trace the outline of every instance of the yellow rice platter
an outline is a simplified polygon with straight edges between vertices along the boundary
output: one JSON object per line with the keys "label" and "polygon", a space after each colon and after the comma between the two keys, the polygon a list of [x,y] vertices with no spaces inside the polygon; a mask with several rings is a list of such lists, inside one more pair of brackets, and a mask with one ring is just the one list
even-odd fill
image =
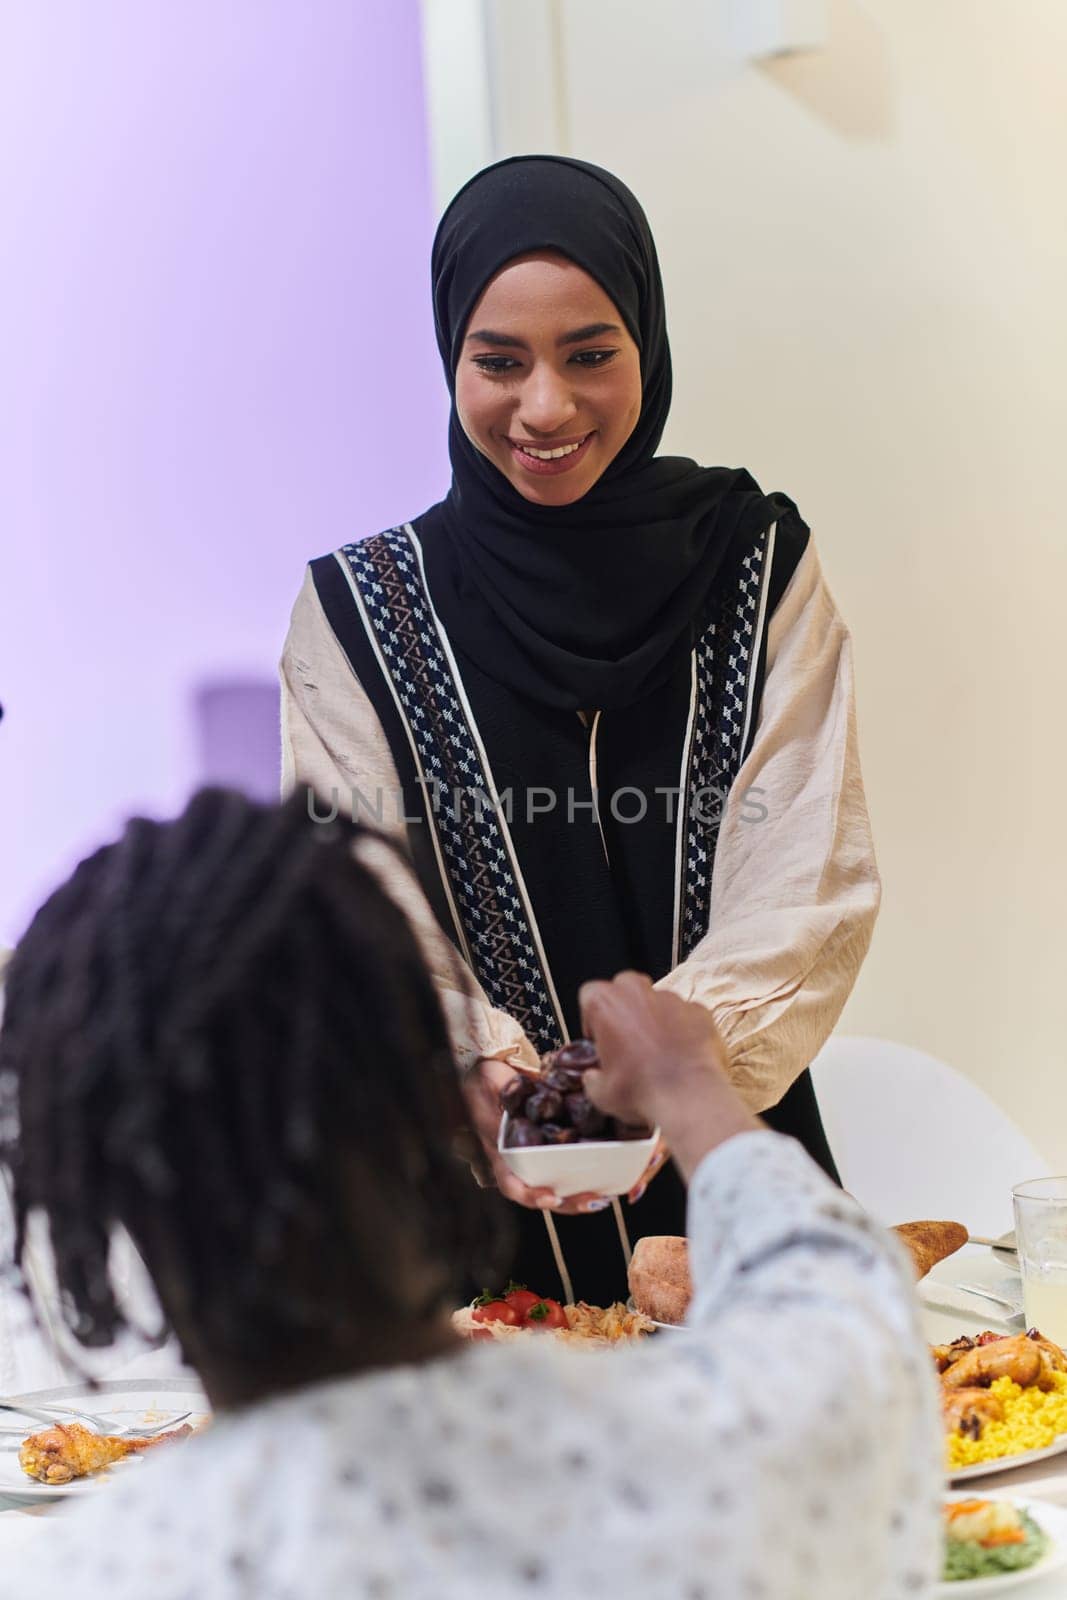
{"label": "yellow rice platter", "polygon": [[1067,1450],[1067,1353],[1032,1329],[1025,1334],[1007,1336],[985,1333],[930,1347],[940,1378],[946,1437],[946,1471],[955,1483],[1002,1471]]}

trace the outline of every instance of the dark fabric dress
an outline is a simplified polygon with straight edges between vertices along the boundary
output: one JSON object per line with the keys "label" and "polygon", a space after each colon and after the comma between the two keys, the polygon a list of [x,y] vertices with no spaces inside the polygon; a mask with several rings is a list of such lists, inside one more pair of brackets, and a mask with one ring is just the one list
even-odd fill
{"label": "dark fabric dress", "polygon": [[[599,714],[589,729],[575,713],[528,701],[486,676],[451,644],[433,609],[424,576],[418,523],[361,541],[311,563],[314,583],[330,626],[379,717],[403,786],[409,842],[423,888],[443,928],[474,971],[491,1003],[513,1015],[542,1053],[581,1033],[576,996],[581,982],[633,967],[659,979],[684,961],[707,931],[716,841],[723,803],[756,732],[765,667],[766,627],[804,550],[808,533],[799,519],[783,521],[738,543],[692,654],[666,683],[635,705]],[[577,1297],[602,1305],[627,1296],[625,1265],[614,1214],[609,1210],[596,1215],[554,1219]],[[685,1190],[673,1166],[665,1168],[635,1207],[623,1207],[629,1237],[685,1232]],[[508,1205],[518,1237],[512,1275],[543,1293],[562,1292],[542,1213]],[[808,1071],[804,1072],[765,1120],[797,1139],[836,1180]],[[507,1205],[487,1191],[486,1205]]]}

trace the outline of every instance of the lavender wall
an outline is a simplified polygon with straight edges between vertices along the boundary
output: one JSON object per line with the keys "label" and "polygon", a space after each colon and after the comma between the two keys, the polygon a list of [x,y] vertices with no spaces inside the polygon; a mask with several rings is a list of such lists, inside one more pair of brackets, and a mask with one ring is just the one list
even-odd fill
{"label": "lavender wall", "polygon": [[16,935],[36,901],[73,861],[135,809],[172,810],[198,779],[203,740],[194,712],[203,684],[270,680],[307,558],[421,510],[446,484],[445,404],[429,316],[426,266],[433,222],[427,169],[417,0],[0,0],[0,701],[0,944]]}

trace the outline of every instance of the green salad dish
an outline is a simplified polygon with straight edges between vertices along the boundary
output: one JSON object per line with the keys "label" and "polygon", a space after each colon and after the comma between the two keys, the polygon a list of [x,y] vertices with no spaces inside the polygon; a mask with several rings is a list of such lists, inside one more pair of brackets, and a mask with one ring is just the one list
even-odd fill
{"label": "green salad dish", "polygon": [[1025,1538],[1019,1542],[986,1545],[973,1538],[947,1537],[942,1580],[949,1582],[1005,1575],[1031,1567],[1044,1556],[1049,1546],[1049,1538],[1025,1511],[1019,1510],[1016,1517]]}

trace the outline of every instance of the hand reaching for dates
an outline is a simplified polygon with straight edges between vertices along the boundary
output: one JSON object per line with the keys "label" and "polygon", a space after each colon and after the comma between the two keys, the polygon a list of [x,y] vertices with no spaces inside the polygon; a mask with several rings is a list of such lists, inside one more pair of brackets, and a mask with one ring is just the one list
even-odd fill
{"label": "hand reaching for dates", "polygon": [[654,989],[649,976],[627,970],[609,981],[583,984],[579,997],[584,1029],[595,1042],[600,1058],[600,1070],[587,1073],[584,1091],[604,1114],[631,1122],[643,1119],[658,1124],[686,1180],[706,1153],[735,1134],[762,1128],[730,1083],[726,1073],[726,1053],[709,1010],[698,1003],[686,1001],[668,991]]}
{"label": "hand reaching for dates", "polygon": [[608,1201],[590,1193],[562,1200],[547,1187],[531,1188],[511,1172],[496,1147],[501,1107],[509,1113],[509,1143],[516,1146],[570,1143],[585,1139],[647,1138],[651,1126],[658,1123],[664,1135],[629,1198],[635,1203],[672,1152],[687,1180],[704,1154],[734,1134],[761,1128],[730,1084],[725,1073],[725,1052],[708,1008],[653,987],[647,975],[625,971],[610,981],[584,984],[579,996],[587,1039],[574,1041],[543,1059],[541,1074],[516,1073],[500,1061],[483,1060],[467,1080],[467,1094],[475,1126],[501,1193],[519,1204],[568,1214],[602,1208]]}
{"label": "hand reaching for dates", "polygon": [[631,1125],[607,1115],[594,1104],[586,1091],[584,1074],[600,1066],[597,1048],[590,1040],[580,1038],[543,1057],[540,1078],[519,1074],[502,1089],[500,1105],[508,1114],[507,1144],[518,1147],[574,1143],[584,1140],[632,1140],[648,1138],[651,1128],[640,1124]]}
{"label": "hand reaching for dates", "polygon": [[[542,1057],[540,1077],[520,1073],[506,1084],[500,1096],[500,1106],[508,1115],[504,1141],[509,1148],[610,1141],[646,1140],[651,1130],[647,1126],[625,1123],[600,1111],[586,1093],[584,1076],[600,1066],[596,1045],[587,1039],[578,1039]],[[631,1204],[640,1199],[651,1179],[670,1158],[664,1142],[659,1140],[652,1158],[629,1193]],[[565,1210],[599,1211],[606,1202],[600,1199],[589,1199],[585,1204],[568,1203]]]}

